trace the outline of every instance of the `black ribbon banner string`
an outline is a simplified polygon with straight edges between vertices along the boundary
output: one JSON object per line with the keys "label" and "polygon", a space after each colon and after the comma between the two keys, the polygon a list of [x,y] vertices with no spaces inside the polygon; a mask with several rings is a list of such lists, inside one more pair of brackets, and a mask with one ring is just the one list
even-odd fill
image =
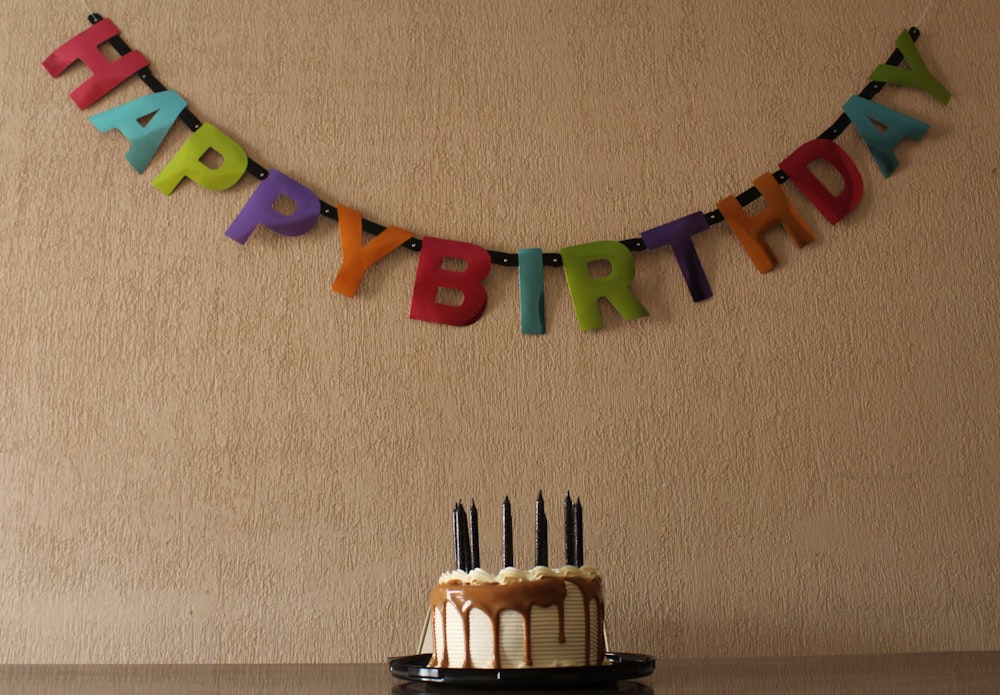
{"label": "black ribbon banner string", "polygon": [[[845,131],[852,120],[842,112],[835,122],[819,135],[818,139],[834,140]],[[518,267],[518,254],[487,249],[491,262],[497,266]],[[136,73],[152,92],[162,92],[168,90],[152,73],[148,65]],[[185,106],[179,119],[193,132],[199,129],[203,123]],[[268,170],[252,158],[248,158],[247,172],[261,181],[267,178]],[[880,81],[870,81],[858,96],[871,100],[887,83]],[[744,207],[762,196],[756,187],[750,187],[735,198]],[[382,233],[387,227],[374,221],[362,217],[362,231],[373,236]],[[619,241],[632,252],[646,250],[646,245],[640,236]],[[110,44],[122,57],[132,50],[118,34],[109,39]],[[544,252],[542,256],[544,266],[559,267],[564,264],[560,253]],[[337,207],[320,199],[320,213],[332,220],[338,220]],[[704,214],[705,220],[709,227],[725,220],[719,209]],[[905,59],[898,47],[884,63],[896,67]],[[406,248],[419,252],[422,246],[421,239],[414,237],[401,244]],[[779,169],[771,175],[781,185],[790,179],[783,170]],[[103,19],[102,15],[93,12],[88,18],[92,25]],[[921,33],[915,26],[907,31],[915,42]]]}

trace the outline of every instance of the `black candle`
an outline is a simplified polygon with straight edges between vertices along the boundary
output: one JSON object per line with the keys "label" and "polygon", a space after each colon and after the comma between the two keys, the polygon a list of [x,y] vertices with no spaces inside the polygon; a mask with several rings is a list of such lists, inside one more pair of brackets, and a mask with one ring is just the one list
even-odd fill
{"label": "black candle", "polygon": [[535,551],[535,566],[548,566],[548,547],[547,520],[544,507],[544,501],[541,490],[539,491],[536,504]]}
{"label": "black candle", "polygon": [[583,566],[584,562],[583,539],[583,512],[579,497],[574,506],[574,518],[575,562],[576,566]]}
{"label": "black candle", "polygon": [[505,496],[503,504],[503,567],[514,567],[513,550],[512,525],[511,508],[509,498]]}
{"label": "black candle", "polygon": [[459,528],[459,517],[458,504],[456,503],[453,507],[453,533],[454,543],[455,565],[455,569],[461,569],[461,552]]}
{"label": "black candle", "polygon": [[460,565],[460,569],[467,571],[471,571],[471,560],[470,545],[468,521],[463,503],[459,502],[458,507],[459,535]]}
{"label": "black candle", "polygon": [[470,531],[471,555],[471,563],[472,569],[481,567],[480,560],[479,535],[478,524],[478,514],[474,499],[473,497],[469,509]]}
{"label": "black candle", "polygon": [[576,547],[574,530],[575,528],[575,519],[573,503],[568,490],[564,502],[564,529],[565,565],[575,565],[575,555]]}

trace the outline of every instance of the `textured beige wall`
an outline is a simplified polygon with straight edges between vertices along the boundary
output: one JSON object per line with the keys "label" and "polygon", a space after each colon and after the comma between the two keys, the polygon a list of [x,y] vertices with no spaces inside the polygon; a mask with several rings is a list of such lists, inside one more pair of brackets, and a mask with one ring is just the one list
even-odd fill
{"label": "textured beige wall", "polygon": [[5,3],[0,24],[0,403],[0,660],[42,662],[353,661],[411,652],[431,583],[449,564],[452,501],[477,496],[489,566],[499,561],[499,504],[506,493],[515,501],[519,557],[527,561],[533,495],[543,488],[553,508],[567,487],[586,501],[589,560],[606,573],[611,647],[660,657],[1000,648],[998,477],[1000,365],[998,187],[996,4],[989,0],[955,3],[599,2],[93,2],[198,114],[241,142],[252,156],[379,222],[510,251],[630,237],[739,191],[825,127],[922,12],[920,51],[955,96],[947,107],[916,90],[892,88],[876,99],[932,124],[924,140],[901,145],[899,171],[883,180],[853,129],[839,140],[861,168],[867,190],[859,209],[833,228],[787,184],[818,239],[801,251],[779,230],[767,235],[781,265],[760,276],[724,224],[696,239],[716,297],[694,305],[668,251],[638,253],[635,289],[652,316],[628,323],[608,311],[603,331],[579,332],[561,272],[545,272],[549,332],[540,338],[520,335],[516,272],[496,267],[488,279],[489,307],[478,324],[454,329],[407,318],[417,255],[401,249],[370,270],[355,300],[329,291],[341,257],[337,225],[325,219],[299,239],[258,232],[243,248],[222,235],[255,187],[251,180],[219,193],[186,182],[168,199],[149,184],[187,134],[178,126],[143,176],[128,167],[120,134],[100,135],[86,117],[146,93],[136,79],[83,113],[67,98],[86,70],[51,79],[40,66],[48,53],[87,26],[81,2]]}

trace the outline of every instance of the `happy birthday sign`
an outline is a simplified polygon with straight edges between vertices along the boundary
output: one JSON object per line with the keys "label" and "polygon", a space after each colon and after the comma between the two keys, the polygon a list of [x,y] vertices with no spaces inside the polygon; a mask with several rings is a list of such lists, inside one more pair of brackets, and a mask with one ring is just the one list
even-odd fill
{"label": "happy birthday sign", "polygon": [[[338,221],[343,259],[330,289],[349,298],[356,295],[368,270],[399,247],[419,252],[409,313],[413,319],[458,326],[474,324],[483,315],[489,298],[484,284],[493,264],[518,268],[521,333],[545,333],[544,267],[562,267],[581,331],[603,326],[599,300],[606,300],[626,321],[649,315],[648,311],[630,287],[635,276],[634,252],[670,247],[693,302],[712,297],[712,291],[693,242],[694,236],[725,220],[758,271],[765,274],[778,263],[763,234],[780,225],[800,249],[816,237],[781,185],[790,181],[833,226],[856,208],[863,195],[863,181],[856,163],[834,141],[849,125],[855,127],[884,178],[889,177],[899,164],[895,151],[904,139],[921,140],[930,125],[872,100],[885,84],[917,88],[946,105],[952,95],[927,67],[914,44],[920,33],[915,27],[898,35],[891,58],[875,68],[864,91],[848,99],[838,120],[815,139],[804,143],[781,162],[779,171],[761,174],[743,194],[722,198],[712,212],[697,211],[622,241],[600,240],[563,248],[557,253],[545,253],[539,248],[521,248],[514,254],[491,250],[469,242],[426,236],[421,239],[403,228],[375,223],[347,206],[327,204],[311,189],[274,168],[267,169],[249,157],[243,147],[219,129],[194,117],[181,94],[166,88],[151,73],[148,60],[125,43],[113,21],[91,13],[91,26],[62,45],[43,61],[44,68],[55,78],[77,61],[83,62],[93,74],[69,94],[81,111],[100,101],[133,75],[138,75],[153,92],[88,118],[101,133],[117,129],[130,145],[125,158],[139,174],[144,173],[177,120],[193,131],[151,183],[169,197],[186,178],[209,190],[226,191],[248,174],[261,181],[224,235],[243,245],[261,227],[290,238],[312,231],[321,216]],[[830,164],[843,182],[836,195],[809,169],[818,162]],[[607,262],[611,272],[594,277],[588,267],[595,262]],[[462,298],[455,304],[439,301],[440,290],[451,290]],[[751,216],[744,207],[762,196],[767,206]],[[109,60],[99,48],[108,42],[121,56]],[[294,209],[286,214],[275,207],[283,198],[294,202]],[[211,151],[222,161],[214,168],[201,160]],[[449,258],[463,262],[461,271],[448,267]]]}

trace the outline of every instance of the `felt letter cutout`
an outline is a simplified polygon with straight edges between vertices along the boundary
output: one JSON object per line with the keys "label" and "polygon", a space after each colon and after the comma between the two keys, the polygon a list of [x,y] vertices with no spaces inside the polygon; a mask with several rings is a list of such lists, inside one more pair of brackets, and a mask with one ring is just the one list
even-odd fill
{"label": "felt letter cutout", "polygon": [[949,102],[951,94],[929,71],[918,51],[914,41],[908,31],[903,31],[896,40],[896,46],[902,54],[906,62],[910,67],[909,71],[901,67],[884,64],[877,66],[870,76],[868,80],[918,88],[927,92],[940,102],[945,104]]}
{"label": "felt letter cutout", "polygon": [[[243,148],[210,123],[204,123],[198,130],[191,134],[168,164],[161,171],[153,181],[153,186],[168,196],[186,176],[205,188],[213,190],[225,190],[235,185],[247,170],[248,158]],[[216,151],[224,160],[218,168],[210,168],[199,160],[211,150]]]}
{"label": "felt letter cutout", "polygon": [[[168,90],[141,97],[91,117],[90,121],[100,132],[104,133],[112,129],[118,129],[132,145],[125,156],[128,162],[140,173],[144,172],[172,126],[186,106],[186,102],[176,91]],[[144,126],[139,123],[140,119],[152,114],[152,119]]]}
{"label": "felt letter cutout", "polygon": [[[628,287],[636,275],[634,261],[628,248],[616,241],[598,241],[560,249],[565,275],[581,331],[603,327],[603,321],[598,300],[605,297],[625,320],[648,316],[648,312]],[[605,260],[611,264],[611,273],[601,277],[591,277],[588,264]]]}
{"label": "felt letter cutout", "polygon": [[697,302],[712,297],[712,291],[692,240],[693,235],[707,230],[709,226],[703,212],[699,211],[644,232],[640,235],[649,250],[669,245],[673,251],[675,259],[680,269],[693,301]]}
{"label": "felt letter cutout", "polygon": [[799,249],[814,240],[814,234],[772,175],[767,172],[754,180],[754,185],[767,203],[767,207],[752,216],[747,213],[733,195],[718,202],[718,208],[743,246],[745,251],[760,272],[765,273],[772,269],[777,262],[771,249],[762,239],[764,232],[779,224],[783,225]]}
{"label": "felt letter cutout", "polygon": [[85,109],[106,95],[131,76],[149,65],[148,60],[139,52],[131,51],[112,61],[105,57],[98,47],[121,32],[110,19],[102,19],[62,45],[43,61],[43,67],[54,77],[58,76],[77,60],[82,61],[94,74],[69,94],[80,109]]}
{"label": "felt letter cutout", "polygon": [[518,250],[518,267],[522,334],[530,334],[539,335],[545,333],[544,292],[543,275],[543,256],[540,248],[523,248]]}
{"label": "felt letter cutout", "polygon": [[[410,318],[449,325],[464,326],[476,322],[483,314],[487,301],[487,292],[481,283],[490,272],[490,256],[486,249],[470,243],[424,236],[420,253],[410,311]],[[463,295],[462,303],[454,306],[437,302],[438,287],[456,290]],[[466,261],[467,267],[461,271],[448,270],[442,267],[446,257]]]}
{"label": "felt letter cutout", "polygon": [[343,259],[341,267],[334,281],[331,290],[350,297],[355,296],[367,269],[411,238],[413,234],[398,227],[388,227],[378,234],[367,245],[363,244],[362,227],[362,218],[359,212],[339,204],[337,208]]}
{"label": "felt letter cutout", "polygon": [[[859,170],[846,152],[831,140],[823,139],[816,139],[803,144],[784,160],[780,166],[796,186],[825,217],[830,223],[835,225],[860,202],[863,191],[863,181]],[[835,197],[809,168],[809,164],[820,159],[824,160],[835,168],[843,180],[843,189]]]}
{"label": "felt letter cutout", "polygon": [[[885,106],[858,96],[852,96],[845,104],[843,109],[865,141],[883,176],[887,179],[899,164],[894,151],[903,138],[907,137],[914,140],[920,140],[929,128],[928,124]],[[874,122],[884,125],[886,130],[881,131]]]}
{"label": "felt letter cutout", "polygon": [[[267,177],[258,186],[224,235],[244,245],[258,225],[263,226],[285,236],[298,236],[310,230],[319,218],[320,210],[320,200],[311,190],[275,169],[270,169]],[[287,215],[274,209],[274,205],[282,195],[290,199],[295,203],[295,210]]]}

